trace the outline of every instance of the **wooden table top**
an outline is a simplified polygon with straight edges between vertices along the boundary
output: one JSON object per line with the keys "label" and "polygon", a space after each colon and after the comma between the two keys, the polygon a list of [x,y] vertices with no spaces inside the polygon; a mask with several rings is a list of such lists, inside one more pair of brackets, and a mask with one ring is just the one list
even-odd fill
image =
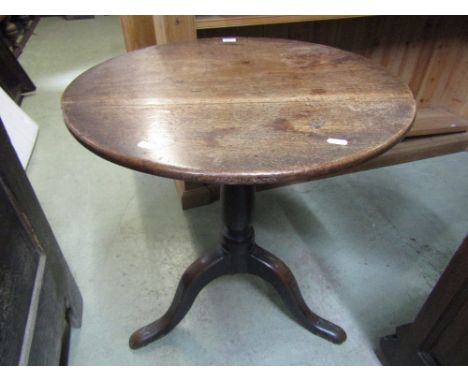
{"label": "wooden table top", "polygon": [[66,124],[71,132],[83,145],[104,158],[133,169],[165,177],[207,183],[242,184],[280,183],[308,180],[358,164],[383,152],[398,142],[409,128],[415,114],[415,100],[407,86],[361,56],[330,47],[299,41],[242,37],[233,42],[224,41],[220,38],[201,39],[196,42],[149,47],[111,59],[83,73],[69,85],[62,98],[62,107]]}

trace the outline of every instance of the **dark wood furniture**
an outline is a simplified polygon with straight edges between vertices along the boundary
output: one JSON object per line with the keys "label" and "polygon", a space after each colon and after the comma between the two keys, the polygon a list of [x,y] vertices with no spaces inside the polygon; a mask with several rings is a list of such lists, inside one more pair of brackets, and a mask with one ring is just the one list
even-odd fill
{"label": "dark wood furniture", "polygon": [[[379,157],[367,162],[365,168],[353,167],[357,170],[361,170],[393,165],[463,151],[468,148],[468,134],[466,130],[468,115],[468,76],[464,75],[468,72],[468,16],[330,16],[312,15],[290,16],[200,16],[121,16],[123,34],[128,51],[156,44],[163,44],[216,36],[267,37],[284,38],[319,43],[351,51],[362,55],[385,68],[408,85],[415,96],[418,107],[415,123],[408,133],[408,137],[389,151],[381,161]],[[201,206],[219,198],[219,186],[211,184],[176,181],[176,187],[183,209]],[[452,134],[452,119],[464,119],[465,131]],[[437,132],[425,133],[424,125],[431,127],[438,126]],[[416,139],[413,134],[416,127],[422,127]],[[440,119],[439,111],[444,112],[444,117]]]}
{"label": "dark wood furniture", "polygon": [[398,327],[395,334],[381,339],[382,361],[389,365],[468,365],[468,233],[448,265],[415,319],[413,323]]}
{"label": "dark wood furniture", "polygon": [[273,284],[295,319],[308,330],[334,343],[342,343],[346,337],[344,330],[310,311],[303,299],[293,275],[282,261],[256,244],[251,223],[253,210],[255,186],[313,179],[355,166],[386,151],[403,137],[414,119],[416,104],[407,86],[361,56],[326,46],[289,40],[242,38],[231,40],[217,38],[147,48],[112,59],[85,72],[70,84],[61,100],[66,125],[79,142],[100,156],[121,165],[159,176],[220,185],[224,226],[220,245],[210,254],[195,261],[183,275],[171,307],[161,318],[137,331],[131,336],[130,347],[139,348],[169,332],[186,314],[198,293],[207,283],[219,276],[241,272],[254,274]]}
{"label": "dark wood furniture", "polygon": [[35,91],[36,88],[34,84],[20,64],[14,55],[6,45],[2,39],[0,39],[0,63],[1,67],[0,74],[0,85],[3,89],[15,102],[20,103],[23,95]]}
{"label": "dark wood furniture", "polygon": [[19,57],[38,23],[40,18],[39,16],[15,15],[17,16],[0,16],[0,38],[12,52],[15,57]]}
{"label": "dark wood furniture", "polygon": [[52,365],[65,364],[67,359],[67,338],[71,326],[79,327],[81,323],[82,301],[78,288],[71,274],[54,236],[0,119],[0,286],[0,365]]}
{"label": "dark wood furniture", "polygon": [[20,64],[17,59],[21,53],[25,46],[39,20],[38,16],[0,16],[0,85],[9,96],[17,103],[21,103],[23,95],[35,91],[36,87]]}

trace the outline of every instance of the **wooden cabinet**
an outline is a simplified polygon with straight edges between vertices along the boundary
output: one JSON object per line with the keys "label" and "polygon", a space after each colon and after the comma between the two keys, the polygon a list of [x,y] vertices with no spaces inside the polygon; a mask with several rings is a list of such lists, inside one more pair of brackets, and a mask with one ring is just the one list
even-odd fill
{"label": "wooden cabinet", "polygon": [[81,296],[44,214],[0,120],[0,348],[0,365],[56,365],[65,363],[67,354],[67,339],[70,326],[81,326],[82,302]]}
{"label": "wooden cabinet", "polygon": [[456,252],[412,324],[405,325],[397,328],[395,335],[382,338],[381,346],[384,364],[398,365],[468,365],[468,233],[463,242]]}

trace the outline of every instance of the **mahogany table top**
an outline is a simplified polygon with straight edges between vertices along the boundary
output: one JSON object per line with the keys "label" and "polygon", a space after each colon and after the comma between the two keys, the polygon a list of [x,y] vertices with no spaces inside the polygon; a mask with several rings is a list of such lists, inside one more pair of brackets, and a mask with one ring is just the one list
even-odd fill
{"label": "mahogany table top", "polygon": [[398,142],[410,127],[415,114],[415,101],[408,87],[379,67],[359,55],[318,44],[287,40],[243,37],[224,41],[220,38],[202,39],[195,42],[156,46],[139,50],[111,59],[88,70],[69,85],[62,98],[62,107],[66,124],[73,135],[86,147],[108,160],[133,169],[161,176],[205,183],[242,184],[281,183],[311,179],[356,165],[385,151]]}

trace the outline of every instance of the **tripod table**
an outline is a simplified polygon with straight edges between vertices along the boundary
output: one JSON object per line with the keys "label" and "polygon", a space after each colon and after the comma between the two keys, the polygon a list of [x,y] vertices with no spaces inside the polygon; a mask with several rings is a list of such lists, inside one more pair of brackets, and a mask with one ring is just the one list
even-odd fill
{"label": "tripod table", "polygon": [[197,259],[183,274],[171,305],[163,317],[136,331],[130,338],[130,347],[139,348],[165,335],[182,320],[202,288],[213,279],[227,274],[248,273],[258,276],[272,284],[297,322],[313,333],[335,343],[341,343],[347,338],[343,329],[312,312],[305,303],[293,274],[281,260],[256,244],[252,225],[255,185],[307,181],[359,164],[386,151],[400,140],[409,128],[415,115],[415,101],[408,87],[379,67],[359,55],[330,47],[306,42],[260,38],[211,38],[193,42],[149,47],[116,57],[94,67],[82,74],[69,85],[61,99],[65,124],[80,143],[103,158],[138,171],[181,180],[221,185],[221,201],[223,228],[219,245],[210,253]]}

